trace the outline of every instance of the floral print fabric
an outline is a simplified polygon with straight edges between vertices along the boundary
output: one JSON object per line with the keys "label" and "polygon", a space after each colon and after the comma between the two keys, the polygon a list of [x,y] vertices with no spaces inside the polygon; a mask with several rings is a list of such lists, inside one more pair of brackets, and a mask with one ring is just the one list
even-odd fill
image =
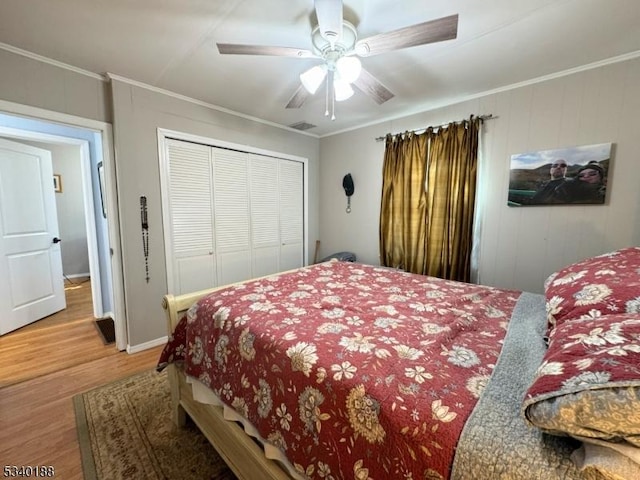
{"label": "floral print fabric", "polygon": [[222,289],[196,303],[179,324],[161,356],[159,366],[171,361],[184,362],[185,372],[206,384],[224,401],[252,423],[264,439],[281,449],[299,472],[312,479],[448,479],[456,444],[464,425],[493,370],[501,349],[510,316],[520,293],[450,281],[354,263],[332,261]]}
{"label": "floral print fabric", "polygon": [[553,331],[549,347],[537,372],[535,381],[527,392],[523,405],[525,417],[532,424],[550,433],[628,442],[640,448],[640,314],[621,314],[566,322]]}
{"label": "floral print fabric", "polygon": [[569,319],[592,318],[615,313],[640,313],[640,247],[631,247],[588,259],[568,266],[550,276],[545,283],[546,308],[550,329]]}

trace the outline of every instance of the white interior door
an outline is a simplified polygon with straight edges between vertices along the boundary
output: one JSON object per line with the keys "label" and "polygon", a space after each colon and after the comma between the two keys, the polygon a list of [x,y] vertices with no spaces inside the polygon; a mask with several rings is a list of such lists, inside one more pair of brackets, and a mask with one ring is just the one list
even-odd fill
{"label": "white interior door", "polygon": [[54,188],[51,155],[49,151],[0,139],[0,336],[59,311],[66,307]]}
{"label": "white interior door", "polygon": [[251,263],[250,215],[248,189],[248,157],[246,153],[216,148],[213,149],[214,230],[217,256],[217,276],[219,285],[226,285],[252,278]]}
{"label": "white interior door", "polygon": [[250,223],[252,250],[252,276],[257,277],[269,275],[279,271],[280,235],[278,192],[278,159],[260,155],[250,154],[250,173],[249,177],[250,197]]}
{"label": "white interior door", "polygon": [[168,140],[167,145],[167,154],[169,162],[169,196],[171,243],[172,247],[171,260],[167,265],[168,271],[175,281],[170,293],[181,294],[211,288],[217,285],[216,274],[216,260],[213,233],[213,195],[211,177],[211,148],[203,145],[174,140]]}
{"label": "white interior door", "polygon": [[294,161],[280,160],[279,178],[280,230],[281,245],[280,256],[280,270],[283,271],[304,266],[304,210],[303,163]]}

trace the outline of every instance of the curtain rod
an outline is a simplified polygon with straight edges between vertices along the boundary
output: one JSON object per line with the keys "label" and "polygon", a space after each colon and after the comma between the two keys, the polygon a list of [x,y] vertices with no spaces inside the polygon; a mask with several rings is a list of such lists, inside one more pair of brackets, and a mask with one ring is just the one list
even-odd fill
{"label": "curtain rod", "polygon": [[[430,127],[426,127],[418,129],[413,130],[409,130],[406,132],[413,133],[419,132],[421,131],[425,131],[429,128],[433,128],[435,129],[445,127],[452,124],[457,122],[447,122],[442,124]],[[483,121],[498,118],[498,117],[491,114],[482,115],[477,117]],[[385,136],[377,137],[374,139],[377,141],[382,141],[386,139],[386,135]],[[395,135],[399,133],[406,133],[404,132],[400,132],[391,135]],[[389,135],[392,133],[388,133],[390,134],[386,134]]]}

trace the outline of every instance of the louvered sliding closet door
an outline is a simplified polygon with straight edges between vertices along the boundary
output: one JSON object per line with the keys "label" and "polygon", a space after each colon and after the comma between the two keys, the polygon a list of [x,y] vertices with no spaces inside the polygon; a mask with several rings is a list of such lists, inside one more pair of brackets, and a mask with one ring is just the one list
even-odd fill
{"label": "louvered sliding closet door", "polygon": [[278,172],[279,159],[258,155],[250,154],[250,173],[249,177],[250,195],[252,258],[252,272],[254,277],[263,276],[280,271],[279,267],[280,259],[280,230],[279,207]]}
{"label": "louvered sliding closet door", "polygon": [[304,233],[304,200],[303,163],[294,161],[279,160],[279,192],[280,238],[281,242],[280,257],[280,270],[284,271],[304,265],[303,251]]}
{"label": "louvered sliding closet door", "polygon": [[167,144],[169,161],[169,177],[170,229],[173,248],[173,276],[175,283],[175,294],[186,293],[216,286],[216,261],[214,253],[213,222],[213,200],[211,182],[211,147],[181,141],[169,140]]}
{"label": "louvered sliding closet door", "polygon": [[218,280],[220,286],[252,278],[250,232],[249,188],[248,183],[248,154],[235,151],[212,147],[213,163],[214,217]]}

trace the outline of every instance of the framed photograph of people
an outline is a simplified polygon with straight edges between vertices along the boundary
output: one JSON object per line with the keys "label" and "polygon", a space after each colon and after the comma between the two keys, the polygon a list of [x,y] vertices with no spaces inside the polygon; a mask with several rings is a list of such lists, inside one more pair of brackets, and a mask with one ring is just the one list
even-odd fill
{"label": "framed photograph of people", "polygon": [[511,156],[510,176],[508,198],[508,206],[576,204],[604,204],[608,182],[608,174],[611,158],[612,143],[604,143],[590,145],[515,154]]}
{"label": "framed photograph of people", "polygon": [[62,179],[60,174],[54,174],[53,177],[54,192],[61,193],[62,191]]}

